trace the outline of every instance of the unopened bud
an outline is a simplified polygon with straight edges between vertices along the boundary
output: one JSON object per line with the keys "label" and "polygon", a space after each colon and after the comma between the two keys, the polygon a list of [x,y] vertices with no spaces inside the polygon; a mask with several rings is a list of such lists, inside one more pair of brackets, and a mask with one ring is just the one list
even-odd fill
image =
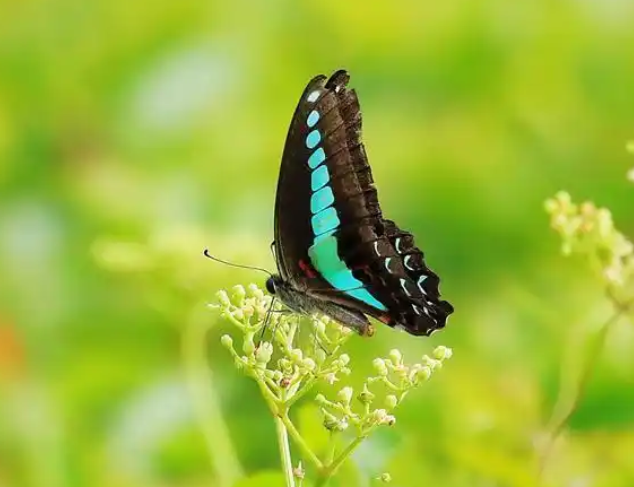
{"label": "unopened bud", "polygon": [[387,395],[385,399],[385,404],[387,409],[390,410],[394,409],[397,406],[398,402],[398,398],[394,395]]}
{"label": "unopened bud", "polygon": [[231,336],[227,334],[226,334],[222,336],[220,341],[223,346],[227,348],[231,348],[233,345],[233,340]]}
{"label": "unopened bud", "polygon": [[352,398],[353,393],[353,389],[350,387],[343,387],[339,392],[337,397],[345,404],[348,405],[350,402]]}
{"label": "unopened bud", "polygon": [[385,376],[388,374],[388,370],[384,360],[380,358],[377,358],[373,360],[372,364],[375,370],[378,374],[380,376]]}

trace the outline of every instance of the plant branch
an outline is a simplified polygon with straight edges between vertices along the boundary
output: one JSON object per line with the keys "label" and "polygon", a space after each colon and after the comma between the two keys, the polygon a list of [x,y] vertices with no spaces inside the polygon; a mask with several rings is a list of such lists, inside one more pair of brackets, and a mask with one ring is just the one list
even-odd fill
{"label": "plant branch", "polygon": [[593,371],[600,356],[600,353],[604,346],[609,332],[612,327],[634,303],[634,299],[624,303],[618,302],[608,290],[608,296],[616,308],[615,312],[603,323],[585,355],[586,359],[582,366],[578,381],[571,394],[567,394],[565,388],[561,387],[547,427],[549,433],[540,455],[538,475],[542,476],[551,453],[553,445],[563,431],[566,425],[578,407],[581,400],[585,393]]}
{"label": "plant branch", "polygon": [[278,438],[282,468],[287,487],[295,487],[295,481],[293,473],[293,468],[288,437],[288,433],[284,422],[280,416],[275,416],[274,421],[275,419],[276,430]]}
{"label": "plant branch", "polygon": [[302,453],[305,458],[312,463],[315,468],[319,470],[323,469],[323,464],[319,458],[315,455],[298,431],[286,413],[285,413],[279,417],[284,424],[289,434]]}

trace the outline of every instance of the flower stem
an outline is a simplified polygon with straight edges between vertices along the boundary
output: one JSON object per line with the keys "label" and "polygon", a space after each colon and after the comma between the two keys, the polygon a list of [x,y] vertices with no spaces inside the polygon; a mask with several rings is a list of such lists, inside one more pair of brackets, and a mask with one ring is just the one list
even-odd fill
{"label": "flower stem", "polygon": [[597,362],[600,357],[600,353],[604,346],[610,329],[629,308],[632,303],[621,304],[612,298],[616,310],[601,326],[585,354],[585,362],[582,364],[577,383],[570,388],[562,386],[560,390],[547,427],[548,435],[539,458],[538,475],[541,479],[551,454],[553,445],[562,433],[571,417],[577,409],[581,400],[584,395],[593,371]]}
{"label": "flower stem", "polygon": [[301,451],[304,458],[312,463],[317,470],[323,469],[323,464],[319,458],[315,455],[303,438],[297,430],[286,413],[285,413],[279,417],[287,429],[289,435],[290,435],[294,442]]}
{"label": "flower stem", "polygon": [[357,437],[331,462],[319,470],[319,476],[315,484],[315,487],[325,486],[329,479],[334,475],[344,462],[367,437],[369,433],[365,432],[365,433]]}
{"label": "flower stem", "polygon": [[281,417],[277,416],[275,418],[276,430],[278,438],[282,468],[284,475],[287,487],[295,487],[295,485],[291,455],[287,429]]}

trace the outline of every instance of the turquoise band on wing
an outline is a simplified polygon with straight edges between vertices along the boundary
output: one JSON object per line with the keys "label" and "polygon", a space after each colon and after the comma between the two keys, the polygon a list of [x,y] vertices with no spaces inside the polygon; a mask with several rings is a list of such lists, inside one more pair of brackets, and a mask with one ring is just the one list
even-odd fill
{"label": "turquoise band on wing", "polygon": [[363,283],[354,277],[351,271],[339,257],[337,240],[334,235],[330,235],[311,246],[308,251],[308,255],[313,265],[334,288],[345,291],[345,293],[358,299],[369,305],[381,310],[386,310],[386,307],[366,290]]}
{"label": "turquoise band on wing", "polygon": [[[308,255],[315,269],[319,271],[325,280],[335,288],[375,308],[385,311],[386,307],[365,289],[364,284],[353,276],[352,272],[339,256],[337,238],[334,234],[341,224],[336,209],[332,206],[335,200],[333,191],[330,185],[330,177],[328,168],[323,162],[327,159],[323,147],[316,148],[321,141],[321,135],[318,129],[314,129],[307,134],[305,143],[308,149],[315,149],[309,157],[307,163],[311,170],[311,190],[310,207],[312,215],[311,226],[314,236],[313,244],[308,250]],[[307,127],[312,128],[319,122],[320,114],[316,110],[312,110],[307,117]],[[307,97],[307,101],[314,102],[318,99],[320,92],[314,91]]]}

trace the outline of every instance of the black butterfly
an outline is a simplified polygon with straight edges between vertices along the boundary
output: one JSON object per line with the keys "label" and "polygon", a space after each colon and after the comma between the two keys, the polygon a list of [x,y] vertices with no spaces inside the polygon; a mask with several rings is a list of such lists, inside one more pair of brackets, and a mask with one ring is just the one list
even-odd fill
{"label": "black butterfly", "polygon": [[338,70],[328,80],[322,75],[313,78],[306,87],[293,116],[286,141],[278,183],[275,210],[275,256],[279,275],[274,275],[266,281],[267,290],[296,312],[303,313],[321,312],[365,335],[373,334],[367,314],[392,327],[401,328],[414,335],[430,335],[434,330],[443,328],[454,307],[439,298],[439,277],[425,265],[422,252],[415,246],[412,234],[402,230],[392,221],[383,218],[361,136],[361,111],[355,91],[346,87],[350,77],[346,71]]}

